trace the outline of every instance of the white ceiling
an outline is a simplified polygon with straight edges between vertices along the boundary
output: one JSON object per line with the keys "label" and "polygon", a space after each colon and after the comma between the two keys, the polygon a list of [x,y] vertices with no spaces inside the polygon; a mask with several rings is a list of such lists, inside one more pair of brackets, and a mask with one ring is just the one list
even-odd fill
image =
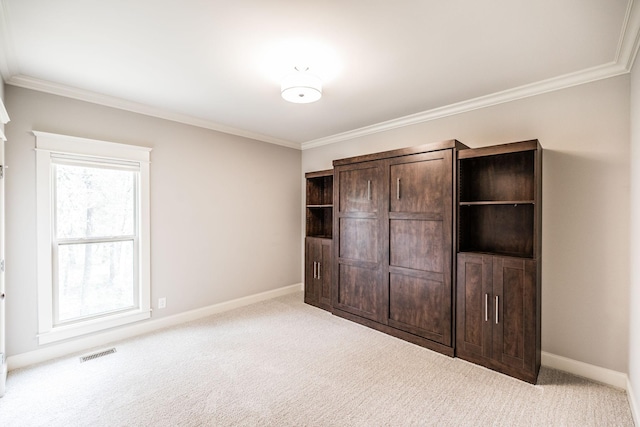
{"label": "white ceiling", "polygon": [[[0,71],[6,83],[51,92],[294,147],[311,147],[404,124],[417,122],[628,72],[636,54],[640,24],[640,7],[631,0],[397,0],[306,0],[0,0]],[[290,104],[280,98],[279,80],[297,65],[306,65],[324,80],[324,97],[314,104]]]}

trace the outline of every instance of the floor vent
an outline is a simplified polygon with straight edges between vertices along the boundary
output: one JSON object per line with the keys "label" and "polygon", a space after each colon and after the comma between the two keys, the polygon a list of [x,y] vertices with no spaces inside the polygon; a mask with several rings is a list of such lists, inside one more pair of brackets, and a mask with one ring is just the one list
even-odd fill
{"label": "floor vent", "polygon": [[101,357],[111,354],[115,353],[117,349],[113,348],[112,348],[110,349],[83,356],[80,357],[80,363],[82,363]]}

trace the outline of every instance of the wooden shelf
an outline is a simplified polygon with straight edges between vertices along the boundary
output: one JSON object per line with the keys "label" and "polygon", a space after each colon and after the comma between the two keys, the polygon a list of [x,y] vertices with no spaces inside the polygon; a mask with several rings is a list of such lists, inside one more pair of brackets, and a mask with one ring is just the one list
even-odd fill
{"label": "wooden shelf", "polygon": [[505,257],[509,257],[523,259],[521,258],[529,259],[533,259],[533,257],[529,255],[524,254],[515,252],[499,251],[488,251],[468,249],[463,251],[457,252],[461,254],[481,255],[500,256]]}
{"label": "wooden shelf", "polygon": [[333,204],[333,169],[323,171],[305,173],[306,183],[306,198],[305,205],[306,217],[304,302],[327,310],[331,310],[332,246]]}
{"label": "wooden shelf", "polygon": [[460,206],[479,206],[500,205],[527,205],[531,204],[531,205],[535,204],[534,200],[506,200],[502,201],[483,201],[463,202],[459,202]]}
{"label": "wooden shelf", "polygon": [[311,237],[332,238],[333,212],[333,170],[305,173],[306,181],[306,236]]}
{"label": "wooden shelf", "polygon": [[515,205],[511,204],[479,204],[468,206],[462,206],[459,212],[459,251],[464,252],[481,252],[531,258],[534,254],[534,215],[535,211],[533,203]]}
{"label": "wooden shelf", "polygon": [[538,179],[536,168],[537,143],[527,142],[517,143],[477,150],[466,150],[465,156],[459,156],[459,184],[458,249],[462,252],[472,252],[529,258],[535,257],[538,253],[537,222],[539,207],[537,203],[539,196]]}

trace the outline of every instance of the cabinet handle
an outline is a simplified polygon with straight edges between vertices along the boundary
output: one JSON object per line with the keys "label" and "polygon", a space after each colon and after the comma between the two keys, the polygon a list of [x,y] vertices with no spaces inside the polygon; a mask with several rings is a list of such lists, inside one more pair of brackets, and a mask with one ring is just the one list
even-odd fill
{"label": "cabinet handle", "polygon": [[401,182],[400,178],[397,178],[397,198],[399,201],[400,197],[400,188]]}
{"label": "cabinet handle", "polygon": [[318,267],[317,271],[318,271],[317,275],[317,279],[320,280],[321,278],[321,264],[322,263],[318,262]]}
{"label": "cabinet handle", "polygon": [[317,262],[314,261],[313,264],[313,279],[316,279],[316,270]]}
{"label": "cabinet handle", "polygon": [[370,200],[371,200],[371,180],[368,180],[367,183],[367,199]]}
{"label": "cabinet handle", "polygon": [[484,306],[485,312],[485,322],[489,321],[488,320],[488,302],[489,294],[485,294],[485,302]]}
{"label": "cabinet handle", "polygon": [[499,322],[499,316],[498,312],[499,302],[499,296],[496,295],[495,298],[495,323],[498,324]]}

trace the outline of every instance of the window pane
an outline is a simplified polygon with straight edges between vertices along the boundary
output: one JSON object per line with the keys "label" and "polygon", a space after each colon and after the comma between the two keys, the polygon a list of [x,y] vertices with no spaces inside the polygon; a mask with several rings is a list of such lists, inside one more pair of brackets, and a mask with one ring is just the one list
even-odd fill
{"label": "window pane", "polygon": [[57,291],[58,315],[58,323],[82,317],[97,315],[117,310],[121,310],[134,307],[135,301],[135,289],[133,257],[133,241],[79,244],[60,245],[58,251],[58,287]]}
{"label": "window pane", "polygon": [[75,165],[58,164],[55,168],[56,202],[56,238],[84,238],[134,235],[135,172],[131,171],[107,169]]}

